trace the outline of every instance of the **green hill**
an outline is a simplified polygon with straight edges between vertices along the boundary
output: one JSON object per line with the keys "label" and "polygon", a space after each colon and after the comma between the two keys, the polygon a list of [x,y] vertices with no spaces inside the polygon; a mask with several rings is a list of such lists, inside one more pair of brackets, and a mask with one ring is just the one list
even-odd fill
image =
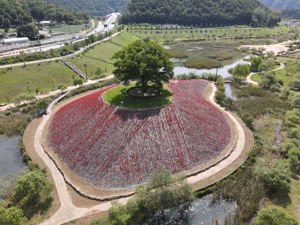
{"label": "green hill", "polygon": [[234,25],[239,24],[244,24],[258,26],[271,26],[276,24],[281,18],[271,10],[256,0],[131,0],[123,14],[120,22],[125,24],[138,23],[167,24],[195,25],[208,26]]}
{"label": "green hill", "polygon": [[89,17],[87,13],[78,12],[74,12],[63,8],[53,4],[46,3],[41,0],[0,0],[0,28],[11,27],[27,24],[36,21],[49,20],[53,21],[60,22],[64,21],[69,24],[76,24],[80,20],[84,20],[88,21]]}
{"label": "green hill", "polygon": [[300,8],[300,1],[298,0],[261,0],[259,1],[269,7],[276,9],[293,9]]}
{"label": "green hill", "polygon": [[82,10],[88,12],[90,15],[95,16],[103,16],[113,12],[119,12],[123,10],[126,6],[127,5],[129,0],[46,0],[44,1],[48,2],[63,6],[66,8],[76,11],[80,11]]}

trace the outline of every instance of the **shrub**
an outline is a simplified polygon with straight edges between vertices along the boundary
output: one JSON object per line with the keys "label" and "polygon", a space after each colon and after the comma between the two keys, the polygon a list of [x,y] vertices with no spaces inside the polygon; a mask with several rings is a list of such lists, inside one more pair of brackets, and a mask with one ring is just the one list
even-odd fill
{"label": "shrub", "polygon": [[5,209],[5,208],[0,206],[0,224],[3,225],[26,225],[28,221],[27,220],[24,216],[22,210],[18,209],[19,208],[12,207]]}
{"label": "shrub", "polygon": [[261,209],[258,214],[258,216],[254,224],[255,225],[298,225],[298,222],[291,216],[286,212],[286,210],[280,207],[273,206],[269,206],[269,207]]}
{"label": "shrub", "polygon": [[253,129],[253,125],[254,119],[250,114],[245,114],[242,116],[242,120],[244,121],[248,128]]}
{"label": "shrub", "polygon": [[250,70],[249,65],[247,64],[238,64],[238,65],[234,67],[233,71],[232,71],[234,78],[245,78],[248,74],[249,76]]}
{"label": "shrub", "polygon": [[280,193],[284,193],[289,192],[290,188],[290,180],[291,176],[290,171],[290,164],[288,160],[280,160],[282,159],[278,160],[272,165],[268,168],[264,169],[263,174],[263,178],[267,187],[270,192]]}
{"label": "shrub", "polygon": [[259,66],[262,62],[263,61],[261,57],[254,57],[251,59],[251,63],[250,68],[251,72],[258,72],[259,70],[258,66],[259,68]]}
{"label": "shrub", "polygon": [[78,85],[82,85],[83,84],[83,80],[80,78],[76,78],[76,80],[75,78],[73,82],[74,86]]}
{"label": "shrub", "polygon": [[14,206],[17,206],[23,210],[27,218],[31,217],[36,213],[44,210],[48,208],[51,202],[51,198],[50,194],[52,190],[52,184],[46,177],[45,173],[40,169],[34,169],[27,172],[23,175],[17,178],[16,184],[14,188],[12,193],[11,200]]}

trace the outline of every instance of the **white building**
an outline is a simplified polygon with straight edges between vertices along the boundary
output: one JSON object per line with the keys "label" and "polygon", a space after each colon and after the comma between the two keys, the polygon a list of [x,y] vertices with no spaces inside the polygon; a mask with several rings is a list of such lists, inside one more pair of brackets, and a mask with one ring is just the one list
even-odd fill
{"label": "white building", "polygon": [[2,41],[3,45],[10,45],[14,44],[27,43],[29,42],[29,39],[26,37],[22,37],[20,38],[15,38],[3,39]]}
{"label": "white building", "polygon": [[39,24],[43,26],[46,26],[51,24],[51,21],[40,21]]}

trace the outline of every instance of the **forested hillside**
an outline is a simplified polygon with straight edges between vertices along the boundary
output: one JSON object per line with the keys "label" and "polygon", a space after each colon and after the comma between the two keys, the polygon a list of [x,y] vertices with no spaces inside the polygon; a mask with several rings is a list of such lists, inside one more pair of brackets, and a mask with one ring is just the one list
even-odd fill
{"label": "forested hillside", "polygon": [[126,6],[127,5],[129,0],[46,0],[44,1],[48,2],[63,6],[66,8],[77,11],[81,11],[82,10],[88,12],[90,15],[95,16],[103,16],[113,12],[119,12],[123,10]]}
{"label": "forested hillside", "polygon": [[291,9],[300,8],[300,1],[298,0],[260,0],[260,2],[261,2],[267,6],[276,9]]}
{"label": "forested hillside", "polygon": [[80,20],[88,20],[89,18],[88,13],[79,12],[75,12],[68,10],[64,9],[63,7],[57,6],[53,4],[46,3],[41,0],[0,0],[0,28],[14,27],[17,26],[30,23],[34,21],[50,20],[53,21],[60,22],[64,21],[69,24],[76,24]]}
{"label": "forested hillside", "polygon": [[121,19],[121,23],[127,24],[134,23],[143,23],[164,24],[169,23],[174,24],[191,25],[214,26],[241,24],[250,24],[254,26],[270,26],[274,25],[281,20],[279,16],[256,0],[131,0],[126,9]]}

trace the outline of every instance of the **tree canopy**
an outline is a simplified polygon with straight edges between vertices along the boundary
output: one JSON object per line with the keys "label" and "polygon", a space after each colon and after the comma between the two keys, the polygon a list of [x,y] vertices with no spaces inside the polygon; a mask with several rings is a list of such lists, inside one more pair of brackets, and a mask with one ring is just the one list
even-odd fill
{"label": "tree canopy", "polygon": [[69,24],[76,24],[80,20],[88,21],[89,17],[87,13],[79,12],[73,12],[53,4],[47,3],[41,0],[0,0],[0,28],[6,28],[11,26],[13,27],[21,25],[25,25],[31,23],[35,21],[49,20],[59,22],[65,22]]}
{"label": "tree canopy", "polygon": [[29,25],[22,25],[17,28],[17,36],[20,37],[27,37],[31,40],[33,40],[39,37],[39,32],[37,28],[33,25],[31,24],[27,24]]}
{"label": "tree canopy", "polygon": [[277,24],[280,20],[280,16],[256,0],[176,0],[131,0],[128,5],[121,18],[120,22],[125,24],[140,23],[163,24],[199,25],[202,26],[216,26],[227,25],[246,24],[256,26],[271,26]]}
{"label": "tree canopy", "polygon": [[193,199],[192,187],[188,184],[182,179],[174,176],[167,170],[162,169],[153,172],[147,184],[143,184],[136,187],[136,193],[134,197],[129,200],[126,206],[119,205],[117,204],[109,210],[107,220],[105,224],[125,224],[138,225],[143,224],[149,217],[157,212],[163,212],[163,210],[189,202]]}
{"label": "tree canopy", "polygon": [[150,84],[151,84],[158,88],[162,88],[162,82],[166,82],[173,77],[173,63],[169,59],[168,52],[161,46],[154,42],[145,42],[141,40],[137,40],[115,54],[112,58],[116,60],[114,63],[115,70],[113,72],[117,78],[127,84],[131,81],[137,81],[137,86],[141,86],[142,88],[146,88]]}
{"label": "tree canopy", "polygon": [[115,12],[121,12],[125,8],[128,3],[129,0],[77,0],[44,0],[47,2],[52,3],[63,6],[68,9],[76,11],[82,11],[82,10],[87,12],[92,16],[104,16],[110,13]]}
{"label": "tree canopy", "polygon": [[233,72],[234,79],[235,78],[244,78],[250,73],[250,69],[248,64],[238,64],[238,65],[234,67]]}

